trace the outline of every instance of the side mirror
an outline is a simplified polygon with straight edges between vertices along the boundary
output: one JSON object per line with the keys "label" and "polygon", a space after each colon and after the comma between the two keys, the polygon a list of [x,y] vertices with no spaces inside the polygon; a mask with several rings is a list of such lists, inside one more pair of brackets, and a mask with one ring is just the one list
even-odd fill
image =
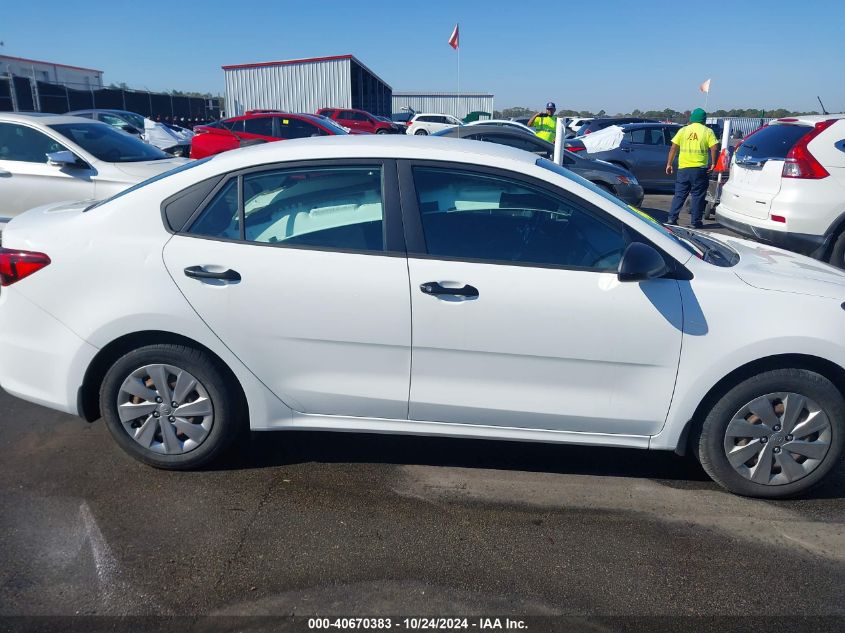
{"label": "side mirror", "polygon": [[124,125],[120,127],[122,128],[121,129],[126,132],[133,135],[138,135],[141,133],[136,127],[129,125]]}
{"label": "side mirror", "polygon": [[617,277],[620,282],[637,282],[661,277],[667,273],[669,269],[662,255],[652,246],[638,242],[632,242],[626,249],[619,264]]}
{"label": "side mirror", "polygon": [[46,156],[50,165],[64,168],[65,167],[81,167],[81,163],[80,159],[70,151],[66,150],[55,152],[47,153]]}

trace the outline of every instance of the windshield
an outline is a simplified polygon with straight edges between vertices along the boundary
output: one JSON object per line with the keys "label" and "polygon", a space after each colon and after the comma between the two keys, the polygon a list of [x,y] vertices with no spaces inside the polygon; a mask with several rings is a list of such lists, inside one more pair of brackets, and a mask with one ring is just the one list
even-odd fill
{"label": "windshield", "polygon": [[741,163],[745,160],[784,160],[797,141],[813,129],[812,127],[803,125],[784,125],[779,124],[763,127],[748,137],[736,150],[737,163]]}
{"label": "windshield", "polygon": [[120,116],[125,119],[133,126],[139,130],[143,130],[145,126],[144,121],[144,117],[138,114],[131,112],[120,112]]}
{"label": "windshield", "polygon": [[581,184],[639,220],[646,223],[677,242],[692,253],[700,257],[702,253],[700,249],[696,248],[687,241],[682,239],[650,215],[636,208],[626,204],[616,197],[582,177],[548,159],[541,158],[536,161],[537,165]]}
{"label": "windshield", "polygon": [[345,128],[341,126],[332,119],[321,115],[314,115],[315,118],[318,119],[320,124],[331,131],[335,134],[343,135],[348,134]]}
{"label": "windshield", "polygon": [[110,163],[124,163],[168,159],[173,157],[159,149],[123,132],[102,123],[90,122],[80,122],[51,125],[50,127],[76,144],[99,160]]}
{"label": "windshield", "polygon": [[193,168],[211,160],[215,155],[196,160],[193,160],[166,171],[134,185],[108,198],[98,201],[83,210],[87,212],[106,203],[110,202],[136,190],[173,175]]}

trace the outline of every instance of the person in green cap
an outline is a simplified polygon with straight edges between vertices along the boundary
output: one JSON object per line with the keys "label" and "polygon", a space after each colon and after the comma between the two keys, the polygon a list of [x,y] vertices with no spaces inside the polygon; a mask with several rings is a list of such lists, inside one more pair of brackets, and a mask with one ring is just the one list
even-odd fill
{"label": "person in green cap", "polygon": [[677,224],[680,211],[687,198],[691,193],[691,228],[703,228],[702,220],[705,207],[705,199],[708,186],[708,177],[716,163],[718,142],[713,131],[705,125],[706,113],[703,109],[697,108],[690,114],[690,123],[678,131],[672,140],[665,170],[667,175],[673,174],[675,156],[679,157],[675,185],[675,190],[667,224]]}

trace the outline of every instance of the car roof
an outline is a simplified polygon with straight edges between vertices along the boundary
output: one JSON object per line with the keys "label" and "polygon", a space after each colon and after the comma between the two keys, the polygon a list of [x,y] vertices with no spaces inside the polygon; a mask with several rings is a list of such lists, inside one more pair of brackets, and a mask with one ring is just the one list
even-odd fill
{"label": "car roof", "polygon": [[624,130],[643,128],[650,128],[670,126],[673,127],[683,127],[682,125],[675,123],[646,122],[638,123],[633,123],[623,124],[619,126]]}
{"label": "car roof", "polygon": [[816,123],[833,119],[841,119],[845,118],[845,113],[812,115],[797,115],[790,117],[784,117],[771,121],[768,125],[775,125],[801,123],[811,125],[815,125]]}
{"label": "car roof", "polygon": [[516,170],[536,163],[537,156],[533,154],[495,143],[478,142],[465,139],[429,136],[381,135],[334,135],[329,136],[288,140],[280,143],[268,143],[229,151],[216,155],[199,169],[221,173],[261,164],[301,160],[372,158],[376,160],[383,159],[435,160],[471,163],[496,163]]}
{"label": "car roof", "polygon": [[[44,125],[49,125],[67,123],[79,123],[83,118],[69,115],[63,115],[44,113],[0,112],[0,120],[4,121],[27,122],[37,122]],[[87,119],[84,119],[87,123],[103,125],[101,123]]]}
{"label": "car roof", "polygon": [[[475,124],[473,125],[456,126],[437,133],[437,135],[443,136],[456,137],[460,134],[472,134],[487,133],[511,136],[518,138],[523,138],[531,135],[528,131],[518,128],[506,127],[494,125]],[[539,137],[534,137],[542,141]]]}

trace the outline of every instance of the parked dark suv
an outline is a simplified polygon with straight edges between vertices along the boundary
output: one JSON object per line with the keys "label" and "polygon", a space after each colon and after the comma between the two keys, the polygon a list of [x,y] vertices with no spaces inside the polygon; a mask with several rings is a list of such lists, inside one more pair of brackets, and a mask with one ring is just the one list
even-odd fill
{"label": "parked dark suv", "polygon": [[682,126],[670,123],[633,123],[620,125],[624,132],[623,140],[619,146],[613,149],[592,153],[587,152],[584,142],[579,138],[566,141],[566,149],[586,157],[606,161],[631,171],[645,190],[674,191],[675,176],[665,174],[665,167],[672,138]]}
{"label": "parked dark suv", "polygon": [[621,117],[609,118],[596,118],[588,122],[584,125],[580,127],[576,135],[578,137],[603,129],[612,125],[621,125],[631,123],[642,123],[649,122],[658,123],[655,119],[644,118],[640,117]]}

